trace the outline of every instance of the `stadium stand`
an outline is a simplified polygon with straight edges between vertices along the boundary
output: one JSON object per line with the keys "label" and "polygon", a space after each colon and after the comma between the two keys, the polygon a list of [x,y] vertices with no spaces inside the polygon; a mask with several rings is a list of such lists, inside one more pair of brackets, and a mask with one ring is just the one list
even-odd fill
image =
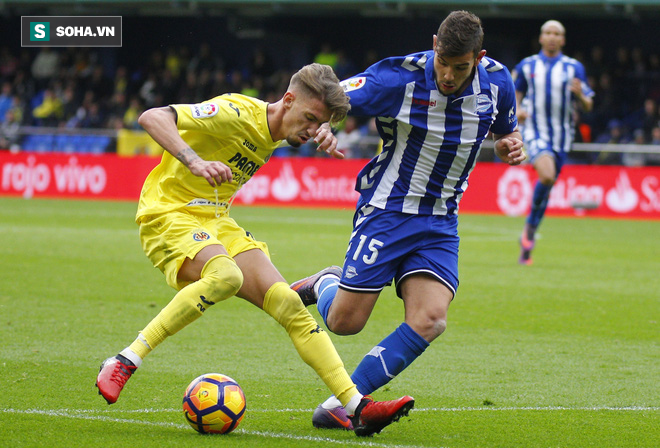
{"label": "stadium stand", "polygon": [[[171,19],[160,17],[126,18],[124,28],[124,48],[22,48],[8,44],[13,39],[3,39],[0,50],[0,147],[14,150],[103,153],[117,150],[112,131],[138,128],[136,121],[141,111],[157,105],[201,101],[226,92],[241,92],[268,100],[280,96],[292,70],[329,51],[343,76],[366,67],[374,58],[426,48],[429,32],[435,25],[416,27],[426,32],[422,41],[413,32],[405,43],[395,35],[396,46],[355,45],[356,38],[338,36],[328,42],[324,26],[308,27],[303,37],[274,31],[268,19],[258,25],[246,24],[243,30],[229,18],[209,19],[181,19],[177,29],[203,29],[190,38],[173,39],[169,34]],[[582,61],[587,68],[590,83],[596,92],[594,112],[579,117],[578,145],[612,140],[609,136],[614,122],[619,124],[619,143],[651,145],[660,125],[660,55],[655,47],[643,44],[654,39],[619,39],[615,48],[607,47],[607,30],[598,31],[605,22],[583,23],[576,19],[566,24],[569,33],[582,36],[566,53]],[[535,40],[542,18],[514,20],[521,30],[520,37],[514,41],[502,31],[511,27],[512,19],[485,19],[491,38],[484,43],[490,54],[511,66],[518,58],[538,48]],[[374,18],[363,22],[364,43],[371,34],[391,26],[391,19]],[[620,30],[635,26],[644,34],[645,26],[657,35],[657,21],[646,25],[633,23],[630,18],[620,18],[610,29]],[[219,21],[235,30],[216,36],[207,29]],[[2,19],[4,34],[16,32],[17,16]],[[290,149],[279,151],[285,155],[314,155],[312,148]],[[361,144],[350,151],[365,157],[378,146]],[[131,29],[138,21],[144,30],[139,36],[132,36]],[[361,135],[369,134],[369,122],[359,122]],[[32,127],[44,127],[44,135],[30,135]],[[598,161],[600,157],[585,157],[582,162]],[[93,135],[97,129],[108,130],[103,136]],[[218,40],[231,40],[230,46]]]}

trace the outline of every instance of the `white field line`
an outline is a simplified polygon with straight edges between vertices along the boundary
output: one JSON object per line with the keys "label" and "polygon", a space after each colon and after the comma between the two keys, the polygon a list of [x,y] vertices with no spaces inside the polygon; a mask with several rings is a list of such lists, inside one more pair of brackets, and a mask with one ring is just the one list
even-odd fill
{"label": "white field line", "polygon": [[[10,408],[0,408],[0,413],[36,415],[42,415],[52,417],[71,418],[107,422],[143,425],[147,426],[164,427],[189,430],[189,426],[183,423],[157,422],[113,417],[97,414],[118,413],[137,413],[141,414],[154,413],[181,413],[181,409],[155,409],[151,408],[132,410],[115,409],[99,410],[62,409],[58,410],[28,409],[22,410]],[[440,412],[521,411],[615,411],[619,412],[642,411],[660,411],[660,407],[634,406],[615,407],[610,406],[574,407],[549,406],[547,407],[470,407],[448,408],[423,408],[415,409],[414,412]],[[245,430],[240,428],[235,431],[237,433],[276,439],[300,440],[312,442],[325,442],[345,446],[407,448],[426,448],[422,446],[410,445],[393,445],[389,443],[383,444],[375,442],[358,440],[336,440],[325,437],[303,436],[267,431],[261,431]],[[250,409],[250,412],[300,412],[311,413],[313,409]]]}
{"label": "white field line", "polygon": [[[52,417],[60,417],[118,423],[135,424],[160,427],[164,427],[190,430],[190,426],[186,424],[179,424],[168,422],[155,422],[95,415],[88,415],[99,411],[94,410],[51,410],[29,409],[25,410],[9,409],[0,409],[0,413],[7,413],[37,415],[42,415]],[[426,448],[426,447],[414,445],[402,445],[387,443],[381,443],[359,440],[337,440],[325,437],[303,436],[298,436],[290,434],[267,431],[259,431],[245,430],[238,428],[235,433],[279,439],[298,440],[319,443],[319,442],[332,443],[343,446],[373,447],[380,448]],[[173,410],[141,410],[143,412],[170,412]],[[135,410],[131,412],[141,412],[139,410]]]}
{"label": "white field line", "polygon": [[[623,411],[632,412],[637,411],[660,411],[660,407],[652,406],[593,406],[581,407],[547,406],[535,407],[531,406],[515,407],[504,407],[482,406],[480,407],[428,408],[415,408],[411,411],[415,413],[422,412],[470,412],[491,411],[491,412],[514,411]],[[115,413],[130,414],[135,413],[139,414],[160,413],[181,413],[183,409],[175,408],[167,408],[159,409],[155,408],[133,409],[123,409],[115,407],[106,409],[70,409],[46,410],[33,409],[23,410],[8,408],[0,408],[0,413],[42,413],[47,412],[69,414],[104,414]],[[260,413],[282,413],[286,412],[305,413],[312,413],[315,409],[295,409],[291,408],[275,409],[256,409],[248,408],[249,412]]]}

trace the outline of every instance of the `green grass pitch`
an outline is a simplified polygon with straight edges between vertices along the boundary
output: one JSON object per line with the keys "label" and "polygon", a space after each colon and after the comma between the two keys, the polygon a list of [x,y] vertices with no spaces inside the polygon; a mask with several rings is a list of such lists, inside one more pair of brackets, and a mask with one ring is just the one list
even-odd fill
{"label": "green grass pitch", "polygon": [[[541,229],[533,267],[519,266],[517,239],[524,220],[499,216],[463,215],[460,219],[461,248],[459,293],[450,309],[448,330],[409,368],[374,397],[389,400],[408,393],[417,399],[412,414],[370,439],[359,439],[349,432],[318,430],[311,426],[311,411],[329,395],[323,384],[297,356],[284,331],[269,316],[237,298],[216,305],[204,317],[158,347],[129,382],[116,405],[108,406],[93,387],[100,361],[124,348],[174,294],[141,251],[133,218],[136,204],[125,202],[53,201],[1,198],[0,209],[0,446],[15,447],[346,447],[659,447],[660,443],[660,223],[647,221],[547,218]],[[233,207],[232,216],[259,239],[268,242],[273,260],[287,280],[293,281],[330,264],[341,264],[350,230],[352,211]],[[225,373],[240,382],[247,396],[248,409],[240,428],[226,436],[200,436],[184,422],[181,410],[182,391],[193,378],[208,372]],[[364,331],[359,336],[332,337],[350,372],[365,353],[403,321],[402,304],[387,287]]]}

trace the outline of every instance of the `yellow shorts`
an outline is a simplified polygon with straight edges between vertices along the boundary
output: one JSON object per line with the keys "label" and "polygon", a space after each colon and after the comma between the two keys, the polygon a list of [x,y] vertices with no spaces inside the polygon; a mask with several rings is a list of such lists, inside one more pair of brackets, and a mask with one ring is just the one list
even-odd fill
{"label": "yellow shorts", "polygon": [[206,217],[194,215],[184,211],[175,211],[166,214],[142,217],[139,227],[139,234],[143,250],[155,267],[157,267],[165,274],[168,285],[178,290],[186,286],[189,282],[181,282],[177,280],[178,271],[186,258],[193,259],[200,250],[209,245],[221,244],[232,258],[238,254],[253,249],[260,249],[270,258],[269,252],[266,243],[255,240],[253,236],[238,225],[233,219],[226,215],[219,217]]}

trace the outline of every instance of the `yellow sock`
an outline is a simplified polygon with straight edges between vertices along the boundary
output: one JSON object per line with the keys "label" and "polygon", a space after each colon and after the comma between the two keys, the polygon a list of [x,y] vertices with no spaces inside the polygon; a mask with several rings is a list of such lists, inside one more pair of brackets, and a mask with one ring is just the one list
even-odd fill
{"label": "yellow sock", "polygon": [[140,333],[137,339],[128,347],[142,359],[169,336],[176,334],[180,330],[200,317],[208,307],[218,302],[234,296],[242,286],[243,278],[242,273],[232,258],[226,255],[218,255],[207,262],[202,271],[200,280],[190,284],[179,291],[170,302]]}
{"label": "yellow sock", "polygon": [[355,385],[350,378],[329,336],[322,330],[309,312],[302,303],[297,293],[291,289],[286,283],[277,282],[266,292],[263,308],[266,312],[277,320],[286,330],[302,360],[314,369],[327,386],[343,405],[347,405],[352,398],[359,394]]}

